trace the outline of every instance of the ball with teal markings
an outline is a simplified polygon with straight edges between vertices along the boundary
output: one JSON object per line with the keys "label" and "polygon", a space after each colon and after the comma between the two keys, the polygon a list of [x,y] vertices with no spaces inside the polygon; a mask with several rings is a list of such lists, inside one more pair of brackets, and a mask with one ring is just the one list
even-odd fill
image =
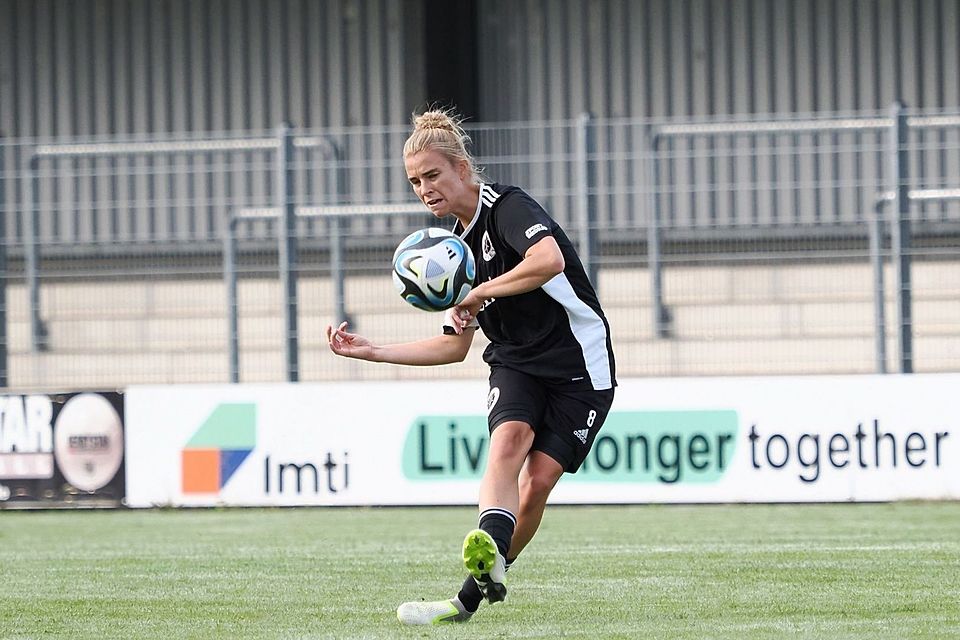
{"label": "ball with teal markings", "polygon": [[462,302],[472,289],[476,276],[476,263],[470,247],[459,237],[451,232],[440,228],[426,228],[411,233],[398,246],[393,257],[393,280],[397,290],[405,301],[417,308],[428,311],[444,311]]}

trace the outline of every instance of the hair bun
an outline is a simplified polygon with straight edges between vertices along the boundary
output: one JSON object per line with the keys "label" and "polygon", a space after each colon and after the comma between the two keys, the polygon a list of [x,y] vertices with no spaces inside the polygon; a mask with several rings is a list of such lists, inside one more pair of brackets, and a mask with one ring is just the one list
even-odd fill
{"label": "hair bun", "polygon": [[438,129],[459,133],[459,124],[456,118],[450,113],[443,110],[433,109],[414,117],[415,130]]}

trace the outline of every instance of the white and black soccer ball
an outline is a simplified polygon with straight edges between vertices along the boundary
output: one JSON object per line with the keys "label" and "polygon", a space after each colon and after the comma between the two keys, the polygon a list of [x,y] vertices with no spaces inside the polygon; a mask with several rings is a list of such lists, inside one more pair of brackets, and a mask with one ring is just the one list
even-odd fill
{"label": "white and black soccer ball", "polygon": [[476,275],[476,264],[471,249],[456,235],[441,228],[425,228],[410,234],[398,246],[393,257],[393,281],[402,298],[415,307],[428,311],[443,311],[463,301],[472,289]]}

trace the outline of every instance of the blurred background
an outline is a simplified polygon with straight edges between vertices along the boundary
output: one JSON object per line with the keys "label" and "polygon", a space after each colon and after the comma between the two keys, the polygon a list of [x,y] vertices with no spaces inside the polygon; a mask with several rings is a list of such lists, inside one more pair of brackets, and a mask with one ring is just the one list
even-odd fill
{"label": "blurred background", "polygon": [[0,0],[0,386],[17,390],[100,389],[139,384],[486,377],[480,335],[466,364],[418,370],[337,359],[325,347],[324,327],[344,317],[374,341],[405,341],[437,334],[441,318],[406,306],[391,285],[389,261],[396,243],[413,229],[437,223],[414,199],[403,174],[401,151],[413,111],[454,104],[466,118],[475,153],[491,181],[520,185],[541,201],[579,246],[610,320],[621,377],[958,371],[960,360],[960,0],[142,0]]}

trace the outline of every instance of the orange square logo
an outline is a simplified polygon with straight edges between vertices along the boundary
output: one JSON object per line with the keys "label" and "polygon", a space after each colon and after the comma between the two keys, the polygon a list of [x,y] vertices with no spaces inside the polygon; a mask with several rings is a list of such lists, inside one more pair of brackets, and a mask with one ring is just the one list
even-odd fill
{"label": "orange square logo", "polygon": [[220,489],[220,450],[212,449],[186,449],[182,451],[182,483],[183,493],[217,493]]}

